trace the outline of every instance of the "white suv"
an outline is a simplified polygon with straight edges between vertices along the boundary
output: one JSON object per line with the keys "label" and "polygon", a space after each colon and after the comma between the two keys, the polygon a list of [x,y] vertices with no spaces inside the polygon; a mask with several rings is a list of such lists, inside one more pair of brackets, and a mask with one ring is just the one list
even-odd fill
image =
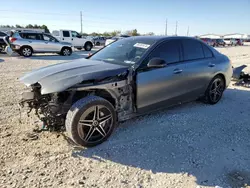
{"label": "white suv", "polygon": [[33,56],[31,55],[34,53],[57,53],[61,55],[68,56],[72,54],[72,47],[70,43],[57,41],[57,39],[49,34],[37,32],[32,32],[34,31],[28,32],[24,31],[22,32],[16,32],[9,38],[10,44],[11,49],[16,52],[25,57]]}
{"label": "white suv", "polygon": [[81,50],[83,48],[87,51],[91,51],[91,50],[93,47],[93,43],[92,41],[82,37],[78,32],[71,30],[54,30],[52,33],[52,35],[58,39],[59,41],[63,41],[71,43],[73,47],[78,48],[76,49]]}

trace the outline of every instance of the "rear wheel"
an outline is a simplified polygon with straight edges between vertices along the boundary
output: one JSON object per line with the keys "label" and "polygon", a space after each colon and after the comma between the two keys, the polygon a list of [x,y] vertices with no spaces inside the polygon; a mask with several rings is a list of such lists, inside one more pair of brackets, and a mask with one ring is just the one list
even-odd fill
{"label": "rear wheel", "polygon": [[67,47],[63,47],[65,48],[62,48],[61,53],[61,55],[65,56],[69,56],[73,53],[72,52],[71,48]]}
{"label": "rear wheel", "polygon": [[96,45],[99,46],[100,46],[100,42],[97,42]]}
{"label": "rear wheel", "polygon": [[210,83],[206,91],[205,96],[205,102],[209,104],[215,104],[220,101],[221,98],[225,89],[225,82],[223,78],[221,77],[223,76],[217,75],[219,76],[215,76]]}
{"label": "rear wheel", "polygon": [[103,142],[110,136],[114,129],[117,123],[115,110],[111,103],[104,99],[100,97],[96,96],[89,96],[79,100],[75,103],[73,105],[69,111],[66,118],[66,129],[69,134],[70,138],[77,144],[83,146],[90,147],[95,146]]}
{"label": "rear wheel", "polygon": [[32,48],[28,46],[25,46],[20,49],[20,54],[25,57],[28,57],[32,56],[32,52],[33,54],[32,49]]}
{"label": "rear wheel", "polygon": [[93,46],[91,42],[86,42],[84,47],[85,51],[91,51],[91,50]]}

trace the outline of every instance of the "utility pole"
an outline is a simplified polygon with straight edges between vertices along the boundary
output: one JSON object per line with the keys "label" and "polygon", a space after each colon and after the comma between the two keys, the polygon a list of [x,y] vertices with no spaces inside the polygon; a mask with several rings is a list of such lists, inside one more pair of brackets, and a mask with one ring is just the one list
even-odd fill
{"label": "utility pole", "polygon": [[189,25],[187,31],[187,36],[189,36]]}
{"label": "utility pole", "polygon": [[176,20],[176,25],[175,34],[177,37],[177,33],[178,23]]}
{"label": "utility pole", "polygon": [[167,27],[168,22],[167,24],[168,20],[166,19],[165,32],[166,37],[168,32],[167,31],[168,28]]}
{"label": "utility pole", "polygon": [[80,11],[80,16],[81,28],[81,35],[82,33],[82,11]]}

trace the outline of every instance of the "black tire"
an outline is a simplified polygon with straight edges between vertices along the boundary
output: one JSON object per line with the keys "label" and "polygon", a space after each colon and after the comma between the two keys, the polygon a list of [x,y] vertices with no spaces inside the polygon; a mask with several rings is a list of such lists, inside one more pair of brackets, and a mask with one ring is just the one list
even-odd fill
{"label": "black tire", "polygon": [[[88,147],[92,147],[102,143],[103,142],[108,139],[108,138],[112,133],[115,128],[117,123],[116,114],[115,110],[112,104],[108,101],[100,97],[96,96],[88,96],[81,99],[74,103],[68,112],[66,118],[65,126],[70,138],[77,144],[83,146]],[[105,117],[98,117],[101,115],[94,115],[95,114],[100,114],[103,113]],[[102,120],[100,119],[108,117],[110,116],[110,119]],[[104,110],[110,114],[105,116]],[[93,118],[86,118],[88,117],[93,114],[93,115]],[[90,110],[94,108],[94,112]],[[95,116],[97,116],[97,120],[95,120]],[[106,134],[101,134],[101,132],[104,133]],[[82,124],[83,125],[79,125],[79,123]],[[99,122],[96,124],[94,123]],[[92,134],[91,132],[92,129]],[[100,130],[105,130],[103,131]]]}
{"label": "black tire", "polygon": [[75,48],[78,50],[82,50],[82,48]]}
{"label": "black tire", "polygon": [[68,47],[63,47],[60,54],[63,56],[70,56],[72,53],[72,49]]}
{"label": "black tire", "polygon": [[20,54],[25,57],[29,57],[32,56],[33,52],[32,48],[28,46],[23,46],[20,50]]}
{"label": "black tire", "polygon": [[86,42],[84,46],[85,51],[91,51],[92,47],[93,49],[93,44],[90,42]]}
{"label": "black tire", "polygon": [[[211,81],[205,93],[204,102],[211,105],[215,104],[219,102],[223,95],[223,93],[225,89],[225,81],[223,77],[219,75],[216,75]],[[216,87],[215,88],[215,84],[218,86]],[[217,82],[217,85],[216,83],[214,82]]]}

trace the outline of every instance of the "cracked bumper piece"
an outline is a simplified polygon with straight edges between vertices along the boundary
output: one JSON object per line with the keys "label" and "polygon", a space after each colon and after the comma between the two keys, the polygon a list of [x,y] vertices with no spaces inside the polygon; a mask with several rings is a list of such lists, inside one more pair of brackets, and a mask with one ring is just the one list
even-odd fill
{"label": "cracked bumper piece", "polygon": [[35,95],[34,92],[23,92],[21,96],[21,99],[20,104],[22,104],[26,102],[34,100]]}

